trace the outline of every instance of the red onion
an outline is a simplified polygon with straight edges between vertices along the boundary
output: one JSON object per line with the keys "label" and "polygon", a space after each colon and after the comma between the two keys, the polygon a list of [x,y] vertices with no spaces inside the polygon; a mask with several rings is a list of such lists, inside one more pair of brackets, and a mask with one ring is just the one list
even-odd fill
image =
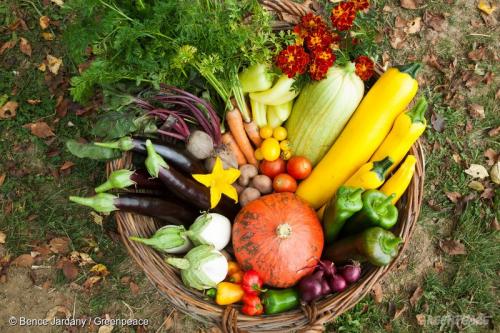
{"label": "red onion", "polygon": [[301,300],[305,302],[310,302],[315,300],[319,298],[323,295],[323,289],[322,284],[324,272],[322,271],[317,271],[311,275],[305,277],[300,280],[297,287]]}
{"label": "red onion", "polygon": [[354,261],[352,265],[346,265],[339,269],[340,273],[347,283],[353,283],[360,279],[361,273],[361,268],[359,263]]}
{"label": "red onion", "polygon": [[325,296],[331,293],[332,291],[330,286],[327,280],[325,279],[324,278],[321,282],[322,290],[322,295]]}
{"label": "red onion", "polygon": [[347,287],[347,283],[345,279],[340,275],[333,275],[333,276],[330,280],[329,278],[329,282],[332,292],[340,292],[346,289]]}
{"label": "red onion", "polygon": [[318,270],[323,270],[326,277],[331,277],[335,274],[336,270],[333,262],[328,260],[321,260],[318,265]]}

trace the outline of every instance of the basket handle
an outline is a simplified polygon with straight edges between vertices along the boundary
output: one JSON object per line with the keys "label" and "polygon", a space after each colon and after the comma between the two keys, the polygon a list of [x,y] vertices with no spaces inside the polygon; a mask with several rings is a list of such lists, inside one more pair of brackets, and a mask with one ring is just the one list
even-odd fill
{"label": "basket handle", "polygon": [[[287,21],[283,16],[283,14],[287,14],[292,16],[299,17],[303,16],[313,11],[309,6],[310,2],[308,0],[304,3],[297,3],[290,0],[260,0],[261,4],[266,8],[277,13],[283,21]],[[289,23],[294,23],[292,22],[286,22]]]}

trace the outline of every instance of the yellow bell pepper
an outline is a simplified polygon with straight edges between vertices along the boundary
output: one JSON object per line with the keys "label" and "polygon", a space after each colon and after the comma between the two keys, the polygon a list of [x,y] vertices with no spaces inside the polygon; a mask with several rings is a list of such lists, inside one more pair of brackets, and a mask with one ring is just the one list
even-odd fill
{"label": "yellow bell pepper", "polygon": [[402,67],[388,69],[377,81],[366,95],[345,127],[342,132],[328,152],[314,169],[310,176],[300,183],[296,194],[316,209],[326,203],[328,199],[332,197],[339,187],[347,181],[361,166],[367,162],[383,141],[389,132],[396,118],[409,104],[418,90],[418,84],[414,77],[415,73],[420,68],[420,63]]}
{"label": "yellow bell pepper", "polygon": [[427,124],[424,116],[428,106],[426,99],[423,96],[411,110],[398,116],[395,121],[391,131],[369,161],[376,161],[388,156],[395,162],[389,169],[387,173],[391,172],[403,159],[413,144],[425,130]]}
{"label": "yellow bell pepper", "polygon": [[397,171],[387,180],[380,190],[380,191],[389,196],[394,193],[396,195],[392,200],[392,204],[395,204],[400,198],[406,190],[410,183],[412,178],[415,171],[416,159],[414,155],[408,155]]}
{"label": "yellow bell pepper", "polygon": [[240,285],[238,284],[227,282],[222,282],[217,285],[217,291],[216,295],[215,302],[220,305],[227,305],[232,304],[238,302],[242,299],[244,295],[244,291]]}
{"label": "yellow bell pepper", "polygon": [[350,177],[344,185],[351,187],[360,187],[364,189],[364,190],[375,189],[379,187],[384,183],[385,179],[385,175],[388,169],[393,165],[393,161],[389,157],[385,157],[384,159],[377,161],[373,162],[369,162],[363,165],[355,174]]}

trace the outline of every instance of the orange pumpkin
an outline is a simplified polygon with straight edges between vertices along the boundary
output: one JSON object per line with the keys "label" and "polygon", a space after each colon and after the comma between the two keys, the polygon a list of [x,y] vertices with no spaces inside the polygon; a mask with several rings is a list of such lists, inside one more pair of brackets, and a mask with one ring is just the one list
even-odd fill
{"label": "orange pumpkin", "polygon": [[323,248],[323,233],[321,225],[315,211],[307,204],[295,195],[291,193],[276,193],[259,198],[249,203],[240,211],[235,220],[232,232],[232,240],[235,257],[243,270],[253,269],[257,271],[266,284],[273,287],[285,288],[294,285],[304,276],[312,272],[319,261]]}

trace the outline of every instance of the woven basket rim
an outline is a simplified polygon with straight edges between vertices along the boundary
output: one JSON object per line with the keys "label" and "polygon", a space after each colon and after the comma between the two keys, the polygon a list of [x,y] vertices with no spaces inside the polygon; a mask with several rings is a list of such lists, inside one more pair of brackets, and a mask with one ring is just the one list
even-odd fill
{"label": "woven basket rim", "polygon": [[[119,211],[115,214],[119,232],[122,240],[129,254],[144,271],[147,277],[174,307],[197,320],[217,325],[225,332],[279,332],[297,330],[311,332],[322,332],[324,328],[323,324],[335,318],[354,306],[371,291],[372,287],[388,272],[394,267],[406,249],[417,222],[422,201],[425,172],[425,159],[420,139],[411,148],[410,153],[414,155],[417,161],[414,175],[409,187],[398,203],[400,216],[393,232],[403,239],[402,246],[397,256],[388,266],[367,268],[360,280],[341,293],[328,296],[312,304],[303,306],[299,309],[276,315],[252,317],[239,313],[238,306],[221,307],[210,300],[202,299],[202,293],[184,286],[176,270],[164,262],[162,255],[151,248],[128,239],[129,236],[150,237],[159,226],[153,219],[148,217]],[[280,29],[290,26],[290,17],[299,17],[313,10],[308,7],[289,0],[259,0],[266,9],[276,12],[280,21],[275,24]],[[108,175],[115,170],[132,167],[132,154],[127,153],[120,159],[106,163],[106,171]],[[376,71],[379,76],[385,70],[377,65]]]}

